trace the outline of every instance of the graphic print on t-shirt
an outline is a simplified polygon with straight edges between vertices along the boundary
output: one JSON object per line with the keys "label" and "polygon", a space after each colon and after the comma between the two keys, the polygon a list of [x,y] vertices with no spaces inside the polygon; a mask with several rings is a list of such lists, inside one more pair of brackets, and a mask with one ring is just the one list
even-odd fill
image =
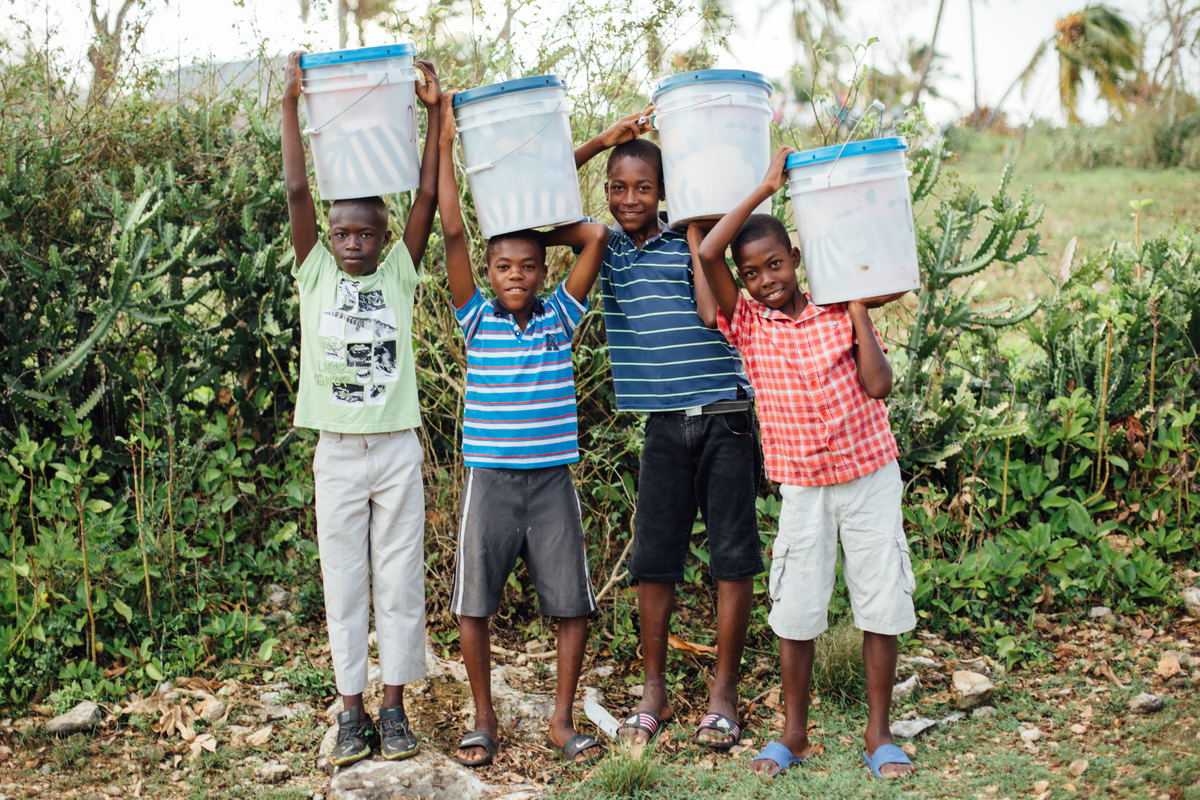
{"label": "graphic print on t-shirt", "polygon": [[397,322],[394,310],[388,307],[382,289],[363,291],[359,282],[341,278],[333,304],[322,311],[319,334],[324,345],[326,373],[332,403],[341,406],[385,405],[388,384],[399,381],[397,358]]}

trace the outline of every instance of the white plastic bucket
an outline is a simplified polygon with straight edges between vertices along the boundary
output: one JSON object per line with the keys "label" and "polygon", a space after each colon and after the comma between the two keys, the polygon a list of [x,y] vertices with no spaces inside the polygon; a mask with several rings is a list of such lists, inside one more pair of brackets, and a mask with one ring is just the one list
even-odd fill
{"label": "white plastic bucket", "polygon": [[577,221],[584,216],[575,163],[570,124],[571,105],[566,96],[564,82],[556,75],[546,75],[507,81],[461,92],[454,96],[454,112],[468,178],[482,236],[486,238],[508,232],[559,225]]}
{"label": "white plastic bucket", "polygon": [[[740,70],[703,70],[675,75],[658,82],[651,99],[657,105],[653,123],[660,135],[668,216],[674,225],[697,219],[720,217],[737,206],[761,183],[770,163],[771,84],[762,74]],[[770,200],[764,202],[756,211],[769,212]]]}
{"label": "white plastic bucket", "polygon": [[307,118],[307,130],[320,196],[326,200],[384,195],[418,188],[420,181],[420,168],[413,61],[416,48],[410,43],[302,55],[302,88]]}
{"label": "white plastic bucket", "polygon": [[825,147],[794,154],[787,159],[788,193],[792,201],[812,302],[823,305],[919,289],[920,281],[908,178],[911,174],[905,161],[906,143],[903,138],[895,137]]}

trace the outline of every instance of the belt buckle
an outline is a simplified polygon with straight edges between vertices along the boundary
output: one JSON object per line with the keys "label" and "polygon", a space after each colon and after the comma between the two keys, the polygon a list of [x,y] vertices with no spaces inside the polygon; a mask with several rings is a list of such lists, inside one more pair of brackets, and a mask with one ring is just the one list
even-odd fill
{"label": "belt buckle", "polygon": [[703,406],[697,406],[684,409],[685,416],[690,417],[702,415],[703,411]]}

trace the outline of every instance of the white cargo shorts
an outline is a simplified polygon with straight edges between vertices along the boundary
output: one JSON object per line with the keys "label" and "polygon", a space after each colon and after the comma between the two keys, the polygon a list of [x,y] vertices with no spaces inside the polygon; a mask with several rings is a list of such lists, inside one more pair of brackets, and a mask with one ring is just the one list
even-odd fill
{"label": "white cargo shorts", "polygon": [[773,631],[781,638],[802,641],[813,639],[828,627],[827,612],[835,581],[839,540],[842,553],[842,565],[856,626],[866,632],[893,635],[914,629],[916,622],[912,598],[915,585],[901,511],[902,482],[896,460],[849,482],[824,486],[781,486],[782,504],[778,534],[773,545],[769,587],[772,605],[768,620]]}

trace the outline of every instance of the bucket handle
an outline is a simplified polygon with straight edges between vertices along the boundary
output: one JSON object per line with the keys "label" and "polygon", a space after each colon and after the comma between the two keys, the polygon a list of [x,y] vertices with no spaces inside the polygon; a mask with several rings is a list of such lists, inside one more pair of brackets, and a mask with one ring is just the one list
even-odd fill
{"label": "bucket handle", "polygon": [[560,99],[553,110],[547,113],[547,120],[539,129],[518,146],[502,156],[494,160],[466,167],[464,171],[466,175],[472,175],[478,172],[493,168],[499,163],[522,149],[540,135],[551,123],[558,112],[562,107],[566,99]]}
{"label": "bucket handle", "polygon": [[364,99],[387,81],[389,73],[384,72],[378,82],[359,97],[331,118],[316,128],[306,128],[303,132],[303,134],[310,136],[319,134],[323,128],[327,126],[356,105]]}
{"label": "bucket handle", "polygon": [[832,188],[832,176],[847,146],[850,144],[857,129],[864,119],[873,111],[878,112],[880,119],[880,131],[882,128],[882,117],[885,107],[881,101],[876,98],[855,124],[843,145],[825,177],[826,188]]}
{"label": "bucket handle", "polygon": [[733,94],[730,93],[702,100],[676,108],[672,108],[665,111],[657,111],[653,114],[646,116],[639,117],[638,122],[639,126],[648,122],[651,128],[657,130],[656,122],[657,117],[666,115],[716,102],[722,100],[728,101],[724,105],[732,105],[733,101]]}

